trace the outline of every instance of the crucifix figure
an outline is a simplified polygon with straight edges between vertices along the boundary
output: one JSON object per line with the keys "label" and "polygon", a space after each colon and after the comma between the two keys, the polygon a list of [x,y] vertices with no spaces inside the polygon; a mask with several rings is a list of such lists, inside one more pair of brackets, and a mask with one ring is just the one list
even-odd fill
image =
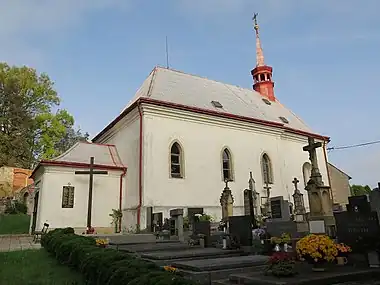
{"label": "crucifix figure", "polygon": [[316,151],[317,148],[322,147],[322,143],[320,142],[316,142],[315,143],[314,138],[310,137],[308,139],[308,145],[303,147],[303,150],[309,152],[309,158],[311,162],[312,167],[311,172],[311,179],[312,179],[319,185],[323,185],[322,178],[320,172],[319,173],[318,163]]}
{"label": "crucifix figure", "polygon": [[271,187],[269,186],[268,182],[266,182],[264,187],[263,187],[266,191],[266,197],[265,197],[267,200],[265,204],[266,211],[268,216],[270,216],[271,212],[270,203],[270,191]]}
{"label": "crucifix figure", "polygon": [[89,170],[85,171],[75,171],[75,174],[82,175],[89,175],[89,185],[88,204],[87,223],[87,228],[90,229],[91,227],[91,223],[92,205],[93,185],[93,181],[94,175],[101,174],[105,175],[108,174],[108,171],[104,171],[96,170],[94,168],[94,157],[91,157],[90,160]]}
{"label": "crucifix figure", "polygon": [[224,183],[225,181],[225,188],[223,189],[229,189],[228,184],[230,181],[229,179],[225,179]]}
{"label": "crucifix figure", "polygon": [[257,26],[257,19],[258,13],[254,13],[254,15],[252,19],[254,21],[254,25]]}

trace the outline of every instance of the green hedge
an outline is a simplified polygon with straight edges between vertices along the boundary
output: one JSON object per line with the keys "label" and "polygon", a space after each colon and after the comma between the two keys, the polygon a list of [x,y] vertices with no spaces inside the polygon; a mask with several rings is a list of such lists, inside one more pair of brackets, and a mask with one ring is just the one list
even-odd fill
{"label": "green hedge", "polygon": [[41,242],[42,246],[57,259],[60,263],[65,264],[81,272],[89,283],[87,284],[100,285],[143,285],[194,285],[194,282],[187,280],[175,273],[165,271],[153,263],[142,260],[129,254],[111,249],[97,247],[94,238],[75,235],[72,228],[56,229],[47,233],[42,237]]}

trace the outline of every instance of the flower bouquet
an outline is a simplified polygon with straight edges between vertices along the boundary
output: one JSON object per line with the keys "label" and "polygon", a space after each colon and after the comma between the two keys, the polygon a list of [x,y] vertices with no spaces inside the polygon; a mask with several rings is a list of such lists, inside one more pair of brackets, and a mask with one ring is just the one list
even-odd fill
{"label": "flower bouquet", "polygon": [[305,260],[309,263],[314,265],[313,268],[314,271],[324,271],[324,268],[320,266],[328,262],[333,262],[338,254],[338,250],[336,245],[334,241],[325,235],[319,235],[311,234],[299,240],[296,245],[296,250],[298,255],[301,260]]}
{"label": "flower bouquet", "polygon": [[96,245],[100,247],[106,248],[108,244],[109,243],[107,239],[96,239]]}
{"label": "flower bouquet", "polygon": [[295,261],[293,257],[288,253],[284,252],[275,252],[270,258],[268,262],[268,264],[264,272],[266,274],[272,274],[273,276],[280,277],[288,277],[293,276],[297,273],[295,269]]}
{"label": "flower bouquet", "polygon": [[340,244],[336,244],[336,247],[338,251],[338,256],[345,257],[347,257],[348,253],[352,251],[351,247],[343,243],[338,243]]}
{"label": "flower bouquet", "polygon": [[285,244],[290,243],[291,239],[290,235],[286,233],[282,233],[280,237],[272,237],[271,239],[271,243],[273,244],[277,244],[281,245]]}

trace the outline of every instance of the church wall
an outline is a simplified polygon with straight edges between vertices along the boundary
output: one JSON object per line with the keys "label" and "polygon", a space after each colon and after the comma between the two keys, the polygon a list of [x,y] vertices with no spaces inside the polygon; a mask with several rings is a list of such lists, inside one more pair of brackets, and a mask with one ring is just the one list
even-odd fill
{"label": "church wall", "polygon": [[[220,218],[221,212],[219,201],[221,193],[225,185],[222,176],[222,149],[227,146],[232,154],[234,181],[229,183],[235,200],[235,214],[243,213],[243,190],[248,187],[249,172],[252,171],[256,184],[256,190],[264,197],[262,173],[260,161],[263,153],[267,153],[271,160],[274,177],[271,193],[271,197],[283,195],[286,200],[293,193],[294,187],[292,183],[293,178],[297,177],[300,181],[299,188],[302,188],[302,166],[308,159],[308,153],[302,150],[303,146],[307,145],[307,138],[285,133],[281,130],[267,129],[262,126],[255,127],[251,124],[242,123],[230,120],[224,120],[190,114],[171,113],[166,109],[164,114],[158,110],[150,109],[144,117],[145,142],[144,147],[144,186],[143,205],[167,211],[171,208],[180,207],[203,207],[214,213],[208,213]],[[170,178],[170,161],[169,148],[173,141],[178,141],[184,150],[184,179]],[[324,182],[328,184],[323,152],[321,148],[317,150],[320,169]],[[308,209],[307,196],[304,191],[305,205]]]}
{"label": "church wall", "polygon": [[138,111],[136,109],[125,117],[119,122],[108,132],[102,137],[96,141],[97,143],[112,144],[116,145],[121,160],[126,167],[127,165],[127,173],[125,179],[125,183],[126,185],[123,196],[123,230],[131,230],[136,227],[137,222],[136,219],[136,209],[138,205],[139,167],[139,156],[140,122]]}
{"label": "church wall", "polygon": [[[40,191],[40,200],[38,212],[37,229],[41,229],[45,222],[49,223],[51,229],[63,227],[72,227],[79,231],[84,231],[86,227],[88,198],[88,187],[89,179],[88,175],[75,175],[74,172],[82,169],[77,169],[62,167],[47,167],[41,178],[36,176],[36,179],[43,179]],[[119,200],[120,178],[121,171],[109,171],[109,175],[94,175],[93,199],[92,212],[92,226],[99,232],[113,232],[113,227],[111,224],[112,218],[108,215],[115,209],[119,209]],[[62,202],[63,186],[74,186],[74,204],[73,208],[62,208]]]}

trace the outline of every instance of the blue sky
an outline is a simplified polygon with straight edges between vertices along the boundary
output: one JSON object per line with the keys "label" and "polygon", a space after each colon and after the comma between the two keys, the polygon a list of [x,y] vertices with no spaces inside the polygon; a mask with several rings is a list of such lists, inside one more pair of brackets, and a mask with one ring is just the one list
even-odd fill
{"label": "blue sky", "polygon": [[[378,84],[380,80],[380,19],[378,15],[380,0],[364,0],[360,2],[349,0],[306,0],[159,0],[132,1],[128,0],[2,0],[0,4],[0,60],[13,64],[25,64],[47,73],[56,83],[56,88],[62,100],[61,107],[69,110],[74,116],[78,125],[93,136],[120,112],[155,65],[165,65],[165,36],[169,39],[170,66],[175,69],[248,88],[252,86],[250,71],[255,66],[255,42],[251,19],[254,12],[258,12],[266,63],[274,67],[275,92],[278,99],[297,114],[317,132],[331,137],[330,146],[350,145],[380,139],[379,119],[380,115],[380,95]],[[329,160],[353,177],[352,183],[376,185],[380,178],[380,144],[361,148],[329,151]]]}

